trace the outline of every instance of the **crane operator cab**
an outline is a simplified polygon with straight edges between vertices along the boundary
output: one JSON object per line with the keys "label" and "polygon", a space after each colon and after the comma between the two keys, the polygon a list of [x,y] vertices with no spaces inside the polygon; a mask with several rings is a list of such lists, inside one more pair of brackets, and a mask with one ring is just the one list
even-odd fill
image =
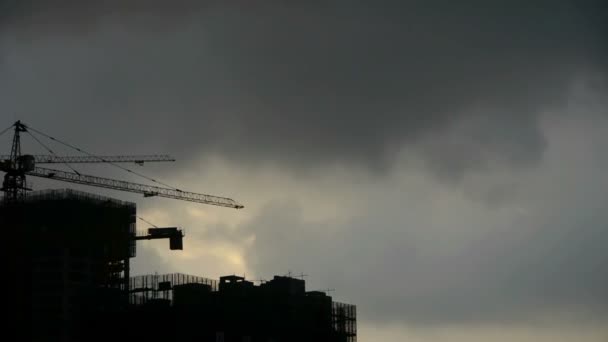
{"label": "crane operator cab", "polygon": [[24,172],[30,172],[34,170],[35,168],[35,157],[32,155],[23,155],[18,158],[18,169],[19,169]]}

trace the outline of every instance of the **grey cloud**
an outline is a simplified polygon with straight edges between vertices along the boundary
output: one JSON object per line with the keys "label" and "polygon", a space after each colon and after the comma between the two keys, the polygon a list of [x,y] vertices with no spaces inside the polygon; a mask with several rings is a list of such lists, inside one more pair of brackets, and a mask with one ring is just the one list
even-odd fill
{"label": "grey cloud", "polygon": [[[290,172],[337,162],[388,172],[401,149],[420,158],[441,179],[464,179],[466,171],[484,169],[487,165],[530,166],[541,161],[550,145],[541,129],[540,114],[567,103],[573,81],[587,76],[606,75],[607,47],[606,1],[526,1],[498,4],[485,1],[455,2],[307,1],[305,5],[286,1],[197,2],[173,1],[52,1],[0,1],[0,101],[3,105],[2,121],[22,118],[33,126],[100,154],[167,152],[188,160],[217,154],[242,168],[241,178],[258,163],[275,162]],[[446,204],[439,213],[427,210],[448,191],[461,191],[456,187],[418,198],[416,193],[399,193],[400,184],[391,184],[389,193],[362,190],[357,194],[370,204],[344,222],[310,222],[295,204],[271,203],[248,225],[232,231],[222,224],[190,235],[213,244],[227,240],[246,249],[246,264],[262,277],[290,270],[308,272],[311,288],[336,287],[338,299],[356,303],[366,320],[424,323],[485,322],[524,320],[530,315],[571,310],[584,317],[607,317],[606,235],[604,163],[588,165],[594,171],[567,180],[578,184],[554,193],[547,189],[567,186],[560,178],[548,178],[480,193],[478,201],[496,203],[446,218],[454,210]],[[152,250],[143,247],[134,269],[146,272],[167,267]],[[284,189],[267,189],[265,196],[252,191],[244,195],[255,201],[299,196]],[[513,202],[533,213],[517,220],[495,213]],[[557,169],[585,163],[565,151],[553,165]],[[582,121],[593,118],[575,106],[571,115]],[[605,79],[596,84],[598,97],[606,95]],[[251,248],[243,240],[253,234],[256,238]],[[169,207],[176,220],[185,215]],[[570,140],[592,139],[580,133]],[[188,270],[201,263],[190,259]],[[208,264],[220,264],[219,255]],[[231,179],[220,179],[223,188]],[[602,147],[607,142],[594,136]]]}
{"label": "grey cloud", "polygon": [[174,272],[170,265],[164,260],[158,252],[149,245],[140,242],[138,243],[136,257],[131,262],[131,274],[136,275],[160,273],[160,274],[165,273]]}
{"label": "grey cloud", "polygon": [[[390,166],[401,145],[412,146],[438,175],[451,179],[495,159],[507,165],[526,165],[538,161],[544,150],[544,139],[538,127],[538,113],[561,103],[573,80],[581,73],[606,71],[604,6],[600,1],[580,5],[562,1],[541,1],[495,6],[477,0],[460,5],[453,2],[312,2],[296,5],[284,1],[240,2],[174,2],[116,2],[64,1],[50,6],[46,1],[6,2],[0,44],[0,88],[7,110],[59,135],[98,149],[99,144],[89,131],[94,129],[112,136],[103,148],[109,150],[128,145],[136,152],[147,150],[173,152],[186,160],[207,152],[245,163],[277,162],[297,170],[332,162],[349,163],[383,171]],[[471,126],[455,141],[448,138],[464,122]],[[84,128],[82,132],[69,132],[67,122]]]}
{"label": "grey cloud", "polygon": [[[308,274],[308,289],[334,288],[336,299],[358,304],[361,321],[372,324],[389,323],[428,328],[457,325],[505,326],[555,324],[582,324],[608,321],[608,274],[605,269],[608,258],[605,247],[608,236],[605,204],[608,199],[608,185],[603,176],[608,165],[605,152],[606,110],[600,97],[598,117],[593,120],[569,119],[546,129],[549,139],[546,157],[534,170],[501,172],[485,177],[472,177],[457,187],[451,187],[426,179],[424,174],[404,176],[399,168],[384,182],[372,176],[370,180],[354,182],[347,176],[329,183],[322,175],[306,180],[298,179],[293,188],[279,182],[272,198],[284,198],[268,203],[253,220],[233,229],[221,224],[213,224],[197,237],[206,241],[227,241],[244,249],[246,264],[262,279],[290,271]],[[314,219],[316,208],[339,208],[340,212]],[[307,198],[300,191],[309,187],[326,196]],[[349,202],[348,197],[361,198],[361,207]],[[596,105],[576,109],[583,114]],[[246,242],[252,234],[256,238],[251,246]],[[495,199],[494,191],[506,192]]]}
{"label": "grey cloud", "polygon": [[[590,321],[608,317],[607,302],[608,275],[602,270],[608,259],[604,246],[606,240],[605,215],[599,204],[585,209],[578,207],[543,222],[522,220],[515,226],[488,221],[470,234],[457,223],[450,227],[433,227],[426,216],[434,213],[413,213],[396,204],[387,210],[375,208],[372,214],[364,214],[341,226],[325,223],[307,222],[293,205],[276,204],[268,207],[249,228],[256,233],[256,241],[247,254],[252,267],[264,276],[271,276],[278,271],[292,270],[309,274],[315,286],[336,288],[338,297],[358,304],[363,320],[416,324],[524,323],[531,322],[549,313],[556,315],[567,313],[573,320]],[[453,236],[452,230],[462,230],[463,239],[468,241],[466,248],[452,249],[446,242],[446,236]],[[409,213],[408,224],[402,221],[403,211]],[[550,214],[546,212],[537,214],[546,219]],[[387,201],[401,202],[397,198],[389,197]]]}

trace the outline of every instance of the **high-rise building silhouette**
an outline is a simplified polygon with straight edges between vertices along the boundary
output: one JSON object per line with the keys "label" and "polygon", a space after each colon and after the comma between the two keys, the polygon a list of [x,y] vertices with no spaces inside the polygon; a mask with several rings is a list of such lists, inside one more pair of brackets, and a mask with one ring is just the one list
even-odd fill
{"label": "high-rise building silhouette", "polygon": [[225,342],[334,341],[348,342],[356,341],[356,311],[354,306],[335,302],[324,292],[306,291],[304,280],[286,276],[276,276],[270,281],[257,285],[239,276],[221,277],[219,281],[181,274],[130,276],[129,260],[136,255],[136,239],[169,237],[171,249],[181,249],[181,232],[174,228],[157,229],[142,237],[135,230],[136,206],[132,203],[72,190],[47,190],[30,193],[21,201],[0,202],[0,226],[6,237],[2,258],[8,262],[10,277],[7,282],[7,310],[12,313],[7,324],[21,341],[132,341],[138,339],[150,341],[221,341]]}

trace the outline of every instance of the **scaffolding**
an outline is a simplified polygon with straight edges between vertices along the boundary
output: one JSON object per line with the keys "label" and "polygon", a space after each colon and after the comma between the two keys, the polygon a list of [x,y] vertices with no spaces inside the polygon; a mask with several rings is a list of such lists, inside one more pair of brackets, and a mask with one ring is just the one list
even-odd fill
{"label": "scaffolding", "polygon": [[132,237],[135,233],[136,204],[84,192],[67,190],[48,190],[33,192],[18,202],[0,201],[0,227],[7,237],[2,253],[3,260],[10,260],[9,271],[17,280],[9,289],[11,300],[8,311],[17,311],[20,322],[29,327],[30,337],[23,340],[80,340],[95,313],[124,310],[128,303],[129,260],[135,253]]}
{"label": "scaffolding", "polygon": [[49,189],[45,190],[35,191],[29,193],[24,199],[24,202],[35,202],[55,200],[72,200],[93,202],[117,208],[128,207],[135,209],[135,204],[133,203],[99,195],[71,189]]}
{"label": "scaffolding", "polygon": [[356,307],[357,306],[338,302],[332,302],[332,326],[334,333],[340,337],[342,341],[349,342],[356,342],[357,329],[356,328]]}
{"label": "scaffolding", "polygon": [[56,253],[70,252],[70,258],[84,255],[93,262],[103,265],[98,268],[100,278],[98,284],[103,287],[126,290],[128,286],[129,272],[129,259],[135,256],[136,251],[134,238],[135,233],[136,204],[98,195],[69,189],[59,189],[30,192],[21,202],[14,203],[4,202],[0,203],[0,225],[15,242],[27,247],[27,257],[44,260],[47,253]]}
{"label": "scaffolding", "polygon": [[[273,281],[257,286],[241,277],[235,276],[220,277],[220,281],[207,278],[178,273],[160,275],[156,274],[134,276],[130,280],[129,302],[139,314],[149,313],[156,317],[171,317],[171,312],[181,315],[182,327],[186,322],[206,321],[208,326],[196,332],[185,332],[185,334],[203,334],[204,330],[222,331],[253,336],[303,341],[303,339],[344,342],[357,342],[356,306],[332,301],[331,297],[314,292],[305,292],[303,284],[300,291],[290,291],[296,284],[300,285],[301,280],[288,277],[276,277]],[[307,335],[298,337],[293,335],[294,330]]]}
{"label": "scaffolding", "polygon": [[201,284],[209,286],[211,291],[218,291],[218,281],[207,278],[179,273],[173,273],[160,275],[156,274],[152,275],[143,275],[131,277],[129,287],[129,303],[133,305],[142,305],[154,301],[166,301],[171,304],[173,301],[173,290],[175,286],[190,284]]}

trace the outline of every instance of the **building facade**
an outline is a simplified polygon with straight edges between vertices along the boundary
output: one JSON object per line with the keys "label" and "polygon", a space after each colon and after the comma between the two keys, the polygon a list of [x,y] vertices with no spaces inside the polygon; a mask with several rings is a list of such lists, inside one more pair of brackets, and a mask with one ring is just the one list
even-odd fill
{"label": "building facade", "polygon": [[20,203],[0,203],[0,228],[8,238],[2,251],[4,259],[8,261],[12,281],[6,283],[9,288],[9,310],[15,313],[11,327],[22,327],[17,336],[27,335],[23,340],[42,341],[82,341],[90,332],[89,326],[97,312],[126,310],[128,302],[129,259],[135,255],[134,234],[135,204],[71,190],[49,190],[31,193]]}
{"label": "building facade", "polygon": [[19,336],[18,341],[62,342],[83,341],[121,341],[274,342],[356,342],[356,306],[335,302],[325,292],[305,291],[305,280],[276,275],[272,280],[257,285],[239,276],[226,276],[216,280],[181,274],[130,276],[129,260],[136,254],[135,241],[144,238],[170,237],[170,249],[181,249],[182,232],[174,228],[156,229],[142,237],[135,232],[136,205],[132,203],[72,190],[47,190],[29,194],[22,202],[0,202],[0,227],[5,237],[1,252],[8,265],[7,296],[6,308],[11,314],[6,322],[6,336]]}
{"label": "building facade", "polygon": [[[305,291],[305,280],[284,276],[276,276],[270,281],[257,285],[239,276],[224,276],[218,281],[180,274],[139,276],[132,279],[130,300],[132,304],[133,316],[141,319],[140,325],[153,321],[155,327],[164,327],[145,337],[151,339],[158,338],[178,341],[241,342],[298,342],[302,341],[356,342],[356,306],[335,302],[326,293],[317,291]],[[142,336],[134,332],[133,337]]]}

